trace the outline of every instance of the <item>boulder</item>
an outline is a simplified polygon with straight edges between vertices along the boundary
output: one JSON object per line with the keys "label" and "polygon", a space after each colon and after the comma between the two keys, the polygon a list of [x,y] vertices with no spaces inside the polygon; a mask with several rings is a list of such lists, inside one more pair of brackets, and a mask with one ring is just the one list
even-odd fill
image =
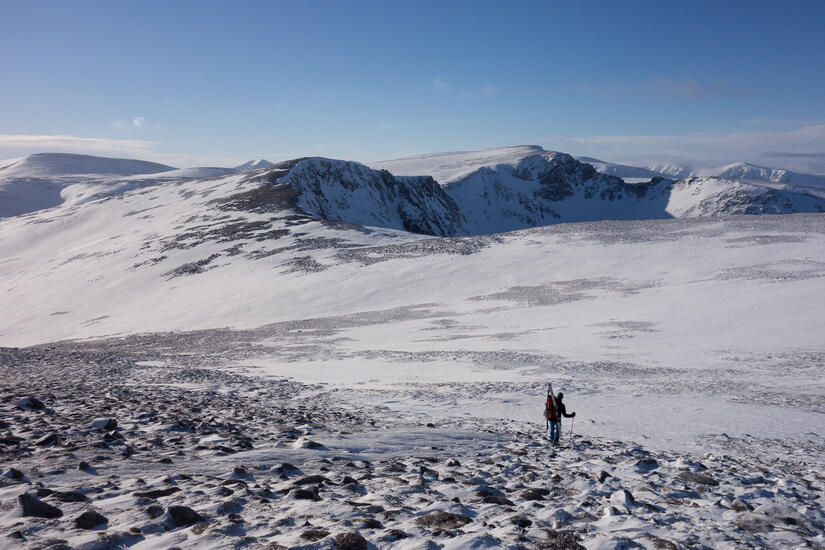
{"label": "boulder", "polygon": [[338,534],[334,539],[336,549],[345,550],[367,550],[367,541],[360,534],[353,532]]}
{"label": "boulder", "polygon": [[44,403],[35,397],[31,396],[20,398],[13,401],[12,404],[17,407],[24,410],[43,410],[45,407]]}
{"label": "boulder", "polygon": [[93,510],[87,510],[75,518],[75,525],[81,529],[92,529],[97,526],[108,523],[108,519],[104,516]]}
{"label": "boulder", "polygon": [[23,516],[32,517],[38,517],[51,519],[61,517],[63,514],[61,510],[42,501],[34,496],[25,493],[18,496],[18,501],[22,509]]}
{"label": "boulder", "polygon": [[677,479],[684,482],[710,486],[716,486],[720,484],[712,477],[705,474],[701,474],[689,471],[683,471],[678,474]]}
{"label": "boulder", "polygon": [[167,514],[169,517],[169,523],[174,527],[178,527],[192,525],[196,523],[203,522],[204,518],[190,507],[179,505],[171,506],[167,509]]}
{"label": "boulder", "polygon": [[90,428],[105,430],[107,431],[115,429],[117,426],[117,420],[113,418],[97,418],[92,420],[90,424]]}
{"label": "boulder", "polygon": [[439,511],[421,516],[415,519],[415,523],[421,527],[432,529],[450,530],[459,528],[472,522],[471,518],[464,515],[449,512]]}

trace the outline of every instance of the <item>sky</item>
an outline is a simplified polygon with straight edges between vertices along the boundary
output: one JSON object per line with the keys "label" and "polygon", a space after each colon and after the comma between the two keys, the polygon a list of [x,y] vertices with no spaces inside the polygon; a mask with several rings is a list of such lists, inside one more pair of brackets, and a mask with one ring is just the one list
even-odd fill
{"label": "sky", "polygon": [[636,165],[658,160],[710,163],[742,161],[825,174],[825,1],[632,1],[357,1],[100,1],[3,0],[0,9],[5,23],[0,42],[0,159],[51,151],[143,158],[178,166],[230,166],[256,157],[277,161],[311,154],[367,162],[424,153],[527,144]]}

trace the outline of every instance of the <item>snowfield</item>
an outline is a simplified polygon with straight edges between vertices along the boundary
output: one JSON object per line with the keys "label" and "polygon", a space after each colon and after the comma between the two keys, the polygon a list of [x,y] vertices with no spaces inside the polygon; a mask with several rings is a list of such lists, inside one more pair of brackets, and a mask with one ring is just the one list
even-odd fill
{"label": "snowfield", "polygon": [[[493,548],[796,548],[825,546],[825,339],[825,213],[743,216],[738,209],[773,200],[781,211],[816,210],[816,197],[715,178],[660,181],[645,197],[679,218],[588,221],[478,235],[525,217],[491,215],[493,201],[469,210],[480,189],[542,189],[541,175],[560,167],[574,194],[546,198],[566,218],[615,212],[619,199],[602,199],[588,212],[584,196],[589,185],[626,186],[556,153],[512,149],[416,157],[391,173],[330,159],[301,159],[249,172],[126,176],[135,186],[0,220],[0,500],[0,546],[95,548]],[[563,423],[562,447],[549,446],[541,419],[547,382],[552,382],[576,417]]]}

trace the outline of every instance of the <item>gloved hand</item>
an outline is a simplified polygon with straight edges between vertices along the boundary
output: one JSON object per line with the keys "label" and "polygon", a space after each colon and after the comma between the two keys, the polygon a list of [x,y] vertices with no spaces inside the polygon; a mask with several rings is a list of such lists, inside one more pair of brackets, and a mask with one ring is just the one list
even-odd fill
{"label": "gloved hand", "polygon": [[576,414],[574,411],[572,414],[571,412],[571,417],[575,417],[576,415]]}

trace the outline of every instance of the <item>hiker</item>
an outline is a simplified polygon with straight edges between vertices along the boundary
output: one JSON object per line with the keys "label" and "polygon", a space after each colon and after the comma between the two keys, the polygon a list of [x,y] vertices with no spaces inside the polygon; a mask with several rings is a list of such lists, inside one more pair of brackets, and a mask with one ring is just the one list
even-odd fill
{"label": "hiker", "polygon": [[561,429],[561,417],[573,418],[577,414],[574,412],[568,414],[563,401],[564,394],[560,391],[554,399],[552,395],[548,395],[546,406],[545,415],[547,419],[550,435],[551,442],[558,445]]}

